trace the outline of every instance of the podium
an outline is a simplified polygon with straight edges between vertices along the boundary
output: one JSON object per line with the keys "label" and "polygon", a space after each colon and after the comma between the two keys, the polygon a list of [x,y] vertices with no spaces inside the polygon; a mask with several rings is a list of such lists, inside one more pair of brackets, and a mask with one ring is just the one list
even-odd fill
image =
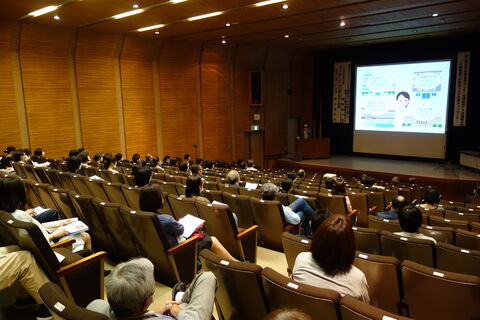
{"label": "podium", "polygon": [[245,161],[249,159],[254,159],[255,165],[264,168],[264,131],[249,131],[244,133],[244,157]]}
{"label": "podium", "polygon": [[330,154],[329,153],[329,138],[320,138],[316,139],[296,139],[296,151],[301,152],[303,160],[304,159],[329,158]]}

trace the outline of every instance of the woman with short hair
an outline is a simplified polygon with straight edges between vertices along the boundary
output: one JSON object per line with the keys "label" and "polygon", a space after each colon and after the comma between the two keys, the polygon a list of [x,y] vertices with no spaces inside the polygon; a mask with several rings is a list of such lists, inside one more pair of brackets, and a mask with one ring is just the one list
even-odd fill
{"label": "woman with short hair", "polygon": [[192,175],[188,176],[186,184],[185,194],[180,197],[192,198],[199,201],[207,203],[211,202],[206,198],[202,196],[201,197],[201,192],[203,189],[203,181],[201,177],[197,175]]}

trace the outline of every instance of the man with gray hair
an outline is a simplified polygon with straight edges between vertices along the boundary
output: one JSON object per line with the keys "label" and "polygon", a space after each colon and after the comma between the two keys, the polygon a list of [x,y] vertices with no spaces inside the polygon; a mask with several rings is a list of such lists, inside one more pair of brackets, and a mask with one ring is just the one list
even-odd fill
{"label": "man with gray hair", "polygon": [[104,314],[113,319],[167,319],[210,320],[212,316],[216,285],[216,280],[214,276],[211,272],[203,272],[196,275],[190,286],[183,294],[177,291],[173,301],[169,301],[161,307],[155,310],[148,310],[149,306],[153,303],[155,290],[154,267],[150,260],[143,258],[136,258],[126,262],[118,264],[106,282],[106,289],[108,301],[97,299],[90,303],[87,307],[87,309]]}
{"label": "man with gray hair", "polygon": [[[286,222],[293,225],[297,225],[301,223],[301,225],[304,230],[304,236],[311,236],[311,227],[309,223],[314,212],[313,210],[305,200],[301,198],[298,198],[288,206],[282,206]],[[272,183],[265,183],[262,187],[262,200],[275,200],[276,195],[279,191],[279,187]]]}
{"label": "man with gray hair", "polygon": [[240,176],[238,172],[239,171],[234,170],[230,170],[227,174],[226,178],[227,180],[227,184],[235,186],[239,186]]}

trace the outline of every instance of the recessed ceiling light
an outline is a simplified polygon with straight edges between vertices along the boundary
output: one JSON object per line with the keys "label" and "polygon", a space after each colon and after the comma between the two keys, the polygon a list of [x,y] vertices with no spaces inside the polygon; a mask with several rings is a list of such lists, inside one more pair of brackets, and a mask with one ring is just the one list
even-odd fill
{"label": "recessed ceiling light", "polygon": [[165,26],[164,24],[159,24],[151,26],[150,26],[137,29],[137,31],[141,32],[150,30],[155,29],[161,28]]}
{"label": "recessed ceiling light", "polygon": [[284,9],[288,9],[289,8],[288,4],[283,4],[282,8]]}
{"label": "recessed ceiling light", "polygon": [[158,35],[159,34],[161,33],[158,31],[153,32]]}
{"label": "recessed ceiling light", "polygon": [[143,12],[145,10],[141,9],[135,9],[137,10],[133,10],[126,12],[122,13],[112,16],[112,18],[117,19],[119,19],[124,18],[129,16],[138,14]]}
{"label": "recessed ceiling light", "polygon": [[184,2],[189,0],[170,0],[171,3],[175,3],[173,4]]}
{"label": "recessed ceiling light", "polygon": [[258,7],[263,6],[273,4],[281,2],[284,2],[284,0],[268,0],[266,1],[262,1],[254,4],[252,5]]}
{"label": "recessed ceiling light", "polygon": [[139,8],[139,5],[138,4],[134,4],[133,3],[132,8],[136,8],[134,9]]}
{"label": "recessed ceiling light", "polygon": [[216,11],[218,12],[214,12],[201,15],[188,18],[186,19],[189,21],[193,21],[203,19],[220,15],[224,12],[220,11]]}
{"label": "recessed ceiling light", "polygon": [[226,40],[222,40],[221,42],[222,44],[226,44],[228,42]]}
{"label": "recessed ceiling light", "polygon": [[225,26],[228,27],[232,25],[230,23],[226,23]]}
{"label": "recessed ceiling light", "polygon": [[52,5],[54,6],[48,6],[43,8],[29,13],[28,16],[36,17],[53,11],[57,9],[60,6],[56,6]]}
{"label": "recessed ceiling light", "polygon": [[340,23],[340,27],[344,27],[346,24],[346,22],[345,21],[341,21]]}
{"label": "recessed ceiling light", "polygon": [[436,17],[440,14],[436,13],[433,13],[432,16],[434,17]]}
{"label": "recessed ceiling light", "polygon": [[290,35],[286,34],[285,33],[284,38],[289,38],[289,36]]}
{"label": "recessed ceiling light", "polygon": [[58,20],[60,20],[60,17],[57,15],[56,14],[53,18],[53,19]]}

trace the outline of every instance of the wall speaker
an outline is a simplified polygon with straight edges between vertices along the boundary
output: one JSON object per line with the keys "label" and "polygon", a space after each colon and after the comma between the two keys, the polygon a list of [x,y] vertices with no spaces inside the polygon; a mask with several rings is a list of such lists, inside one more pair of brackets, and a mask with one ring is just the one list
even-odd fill
{"label": "wall speaker", "polygon": [[262,71],[258,70],[254,70],[256,71],[250,71],[249,75],[249,79],[250,91],[249,89],[250,97],[250,105],[263,105],[262,92]]}

